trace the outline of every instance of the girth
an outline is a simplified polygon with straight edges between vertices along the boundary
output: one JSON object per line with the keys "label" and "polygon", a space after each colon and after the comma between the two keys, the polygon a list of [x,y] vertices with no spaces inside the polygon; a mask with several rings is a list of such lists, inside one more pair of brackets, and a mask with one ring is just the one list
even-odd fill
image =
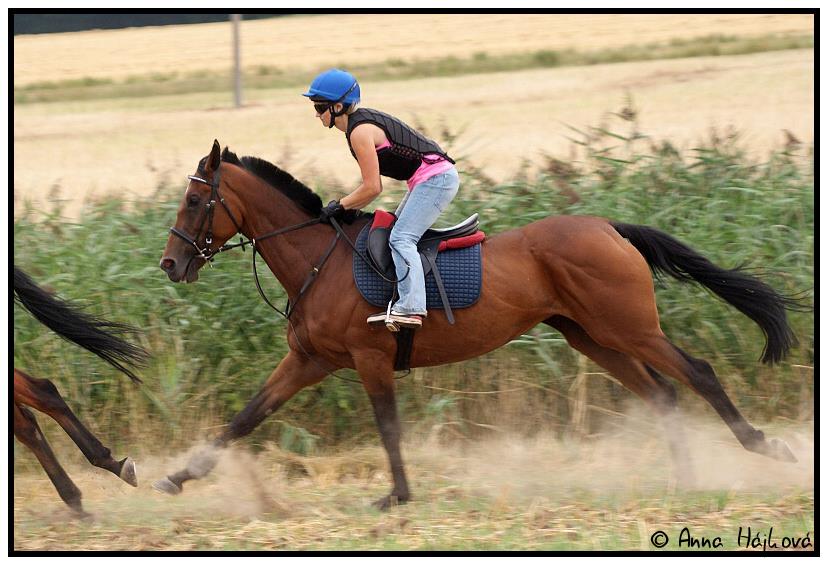
{"label": "girth", "polygon": [[[454,324],[454,319],[442,279],[436,265],[436,257],[440,251],[471,246],[481,242],[485,238],[485,234],[479,230],[478,214],[475,214],[453,227],[427,230],[423,235],[417,245],[421,260],[424,275],[433,274],[449,324]],[[396,279],[396,273],[389,241],[390,233],[396,218],[393,214],[377,209],[368,239],[367,248],[369,258],[376,268],[388,279]]]}

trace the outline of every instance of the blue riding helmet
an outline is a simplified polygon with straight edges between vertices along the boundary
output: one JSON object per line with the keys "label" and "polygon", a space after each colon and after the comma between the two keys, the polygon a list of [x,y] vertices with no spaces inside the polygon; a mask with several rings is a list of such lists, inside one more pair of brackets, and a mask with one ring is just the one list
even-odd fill
{"label": "blue riding helmet", "polygon": [[355,77],[348,72],[338,69],[330,69],[318,75],[312,82],[308,91],[302,95],[308,97],[315,101],[328,101],[334,103],[342,103],[346,106],[360,101],[360,87]]}

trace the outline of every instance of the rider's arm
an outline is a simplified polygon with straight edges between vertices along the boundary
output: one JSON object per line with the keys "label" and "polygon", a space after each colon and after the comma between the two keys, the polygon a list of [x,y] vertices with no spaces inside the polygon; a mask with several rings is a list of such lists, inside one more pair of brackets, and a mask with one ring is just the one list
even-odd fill
{"label": "rider's arm", "polygon": [[373,133],[370,127],[355,127],[350,136],[351,145],[354,150],[360,169],[363,181],[354,191],[340,200],[340,204],[347,209],[360,209],[374,200],[382,192],[382,187],[379,170],[379,164],[375,146]]}

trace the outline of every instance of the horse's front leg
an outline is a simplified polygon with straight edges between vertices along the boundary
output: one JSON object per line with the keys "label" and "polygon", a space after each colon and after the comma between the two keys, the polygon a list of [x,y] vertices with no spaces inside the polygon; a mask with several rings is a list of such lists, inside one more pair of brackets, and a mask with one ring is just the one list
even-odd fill
{"label": "horse's front leg", "polygon": [[249,434],[267,417],[303,388],[318,383],[328,374],[320,365],[301,354],[291,351],[276,368],[259,391],[240,413],[236,415],[223,433],[213,441],[211,445],[192,456],[184,469],[153,483],[153,487],[160,491],[170,494],[177,494],[181,492],[184,481],[203,478],[215,467],[221,448],[226,447],[229,442]]}
{"label": "horse's front leg", "polygon": [[396,406],[393,373],[393,366],[385,353],[376,356],[356,357],[356,367],[373,407],[376,420],[383,444],[388,456],[393,482],[391,493],[373,504],[380,509],[385,510],[394,505],[405,503],[411,498],[400,449],[401,429]]}

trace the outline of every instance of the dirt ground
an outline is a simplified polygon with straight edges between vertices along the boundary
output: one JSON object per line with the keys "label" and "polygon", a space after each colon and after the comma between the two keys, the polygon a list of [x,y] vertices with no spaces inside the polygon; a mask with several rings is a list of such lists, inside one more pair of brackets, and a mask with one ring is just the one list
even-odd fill
{"label": "dirt ground", "polygon": [[411,503],[384,514],[371,509],[370,503],[387,492],[389,479],[384,453],[378,444],[310,457],[287,454],[271,444],[255,455],[243,442],[224,456],[210,477],[187,484],[183,494],[174,498],[154,492],[149,483],[184,464],[187,453],[163,455],[156,445],[145,455],[134,445],[140,484],[136,490],[107,473],[91,467],[69,452],[68,439],[54,437],[68,470],[83,491],[86,508],[95,515],[89,521],[74,521],[35,462],[14,473],[14,549],[196,550],[201,549],[363,549],[604,549],[651,550],[650,533],[662,529],[675,539],[681,527],[689,527],[696,535],[723,536],[732,551],[739,526],[767,531],[773,525],[777,536],[810,534],[815,543],[814,520],[813,428],[793,423],[765,431],[787,440],[800,462],[782,463],[744,451],[718,418],[688,421],[687,449],[692,458],[697,480],[691,489],[676,485],[667,445],[654,417],[639,406],[619,419],[618,428],[592,438],[564,440],[543,434],[531,439],[499,434],[463,445],[442,443],[434,437],[406,438],[402,448],[415,498]]}

